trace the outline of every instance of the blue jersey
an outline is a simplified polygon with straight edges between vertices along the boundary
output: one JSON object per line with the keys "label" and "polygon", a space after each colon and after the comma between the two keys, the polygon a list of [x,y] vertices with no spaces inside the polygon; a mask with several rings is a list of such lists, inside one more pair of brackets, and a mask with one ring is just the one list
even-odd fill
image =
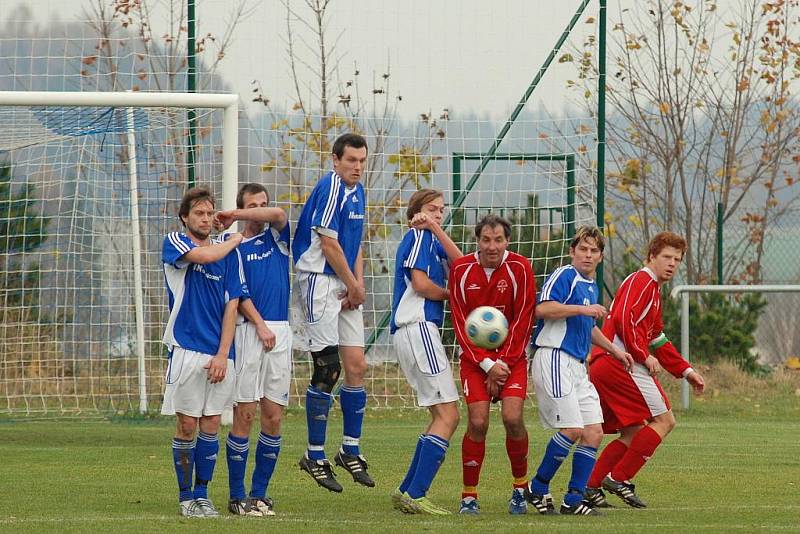
{"label": "blue jersey", "polygon": [[447,258],[444,248],[430,230],[421,230],[413,229],[406,233],[398,248],[396,255],[393,299],[390,330],[393,334],[398,327],[425,321],[433,322],[439,327],[443,325],[444,311],[444,302],[426,299],[413,290],[411,278],[413,269],[417,269],[427,274],[431,281],[441,287],[446,287]]}
{"label": "blue jersey", "polygon": [[[534,342],[534,346],[556,348],[566,352],[580,361],[586,361],[591,345],[591,333],[595,325],[595,318],[587,316],[579,315],[557,320],[538,320]],[[539,302],[553,301],[568,305],[578,305],[589,306],[598,302],[599,291],[595,282],[582,276],[571,264],[559,268],[548,277],[543,286],[539,298]]]}
{"label": "blue jersey", "polygon": [[238,248],[242,262],[246,283],[253,303],[258,312],[264,320],[273,321],[287,321],[290,291],[289,278],[289,249],[290,235],[289,224],[279,232],[268,225],[262,233],[242,241]]}
{"label": "blue jersey", "polygon": [[[222,330],[222,321],[226,304],[232,299],[247,298],[248,294],[238,252],[234,250],[221,260],[204,265],[191,263],[183,259],[184,255],[197,246],[185,233],[172,232],[165,237],[162,249],[162,259],[169,301],[170,314],[163,340],[171,352],[174,346],[215,356],[219,348]],[[234,359],[234,346],[231,342],[228,358]]]}
{"label": "blue jersey", "polygon": [[303,207],[296,229],[292,249],[296,270],[315,273],[336,274],[321,252],[320,235],[337,239],[343,249],[345,258],[351,271],[355,273],[355,263],[361,245],[366,209],[366,200],[363,185],[358,183],[350,189],[334,171],[330,171],[319,180]]}

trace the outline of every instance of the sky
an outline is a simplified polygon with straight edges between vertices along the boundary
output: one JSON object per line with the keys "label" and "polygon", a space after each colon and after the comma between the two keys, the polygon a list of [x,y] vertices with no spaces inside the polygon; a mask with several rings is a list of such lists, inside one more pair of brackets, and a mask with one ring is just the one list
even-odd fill
{"label": "sky", "polygon": [[[384,85],[382,75],[389,72],[390,94],[403,97],[398,108],[400,117],[411,118],[423,112],[438,113],[446,107],[452,116],[470,113],[479,117],[496,120],[508,117],[581,1],[510,0],[497,1],[459,0],[331,0],[328,9],[327,45],[334,44],[334,63],[339,68],[333,79],[343,82],[350,80],[357,67],[360,93],[369,103],[373,88]],[[287,50],[287,10],[282,0],[245,0],[246,16],[239,21],[220,71],[233,90],[242,94],[249,107],[258,106],[249,102],[253,80],[257,80],[272,103],[289,107],[296,101]],[[212,34],[223,36],[240,0],[197,0],[198,35]],[[562,93],[566,79],[574,76],[574,65],[556,63],[545,77],[531,104],[558,110],[567,105]],[[57,19],[66,21],[84,19],[84,10],[98,0],[26,0],[38,20]],[[293,23],[303,98],[307,98],[316,87],[315,77],[305,65],[317,65],[312,52],[317,49],[312,36],[299,20]],[[585,19],[596,16],[598,1],[592,1],[570,39],[576,46],[596,27]],[[168,0],[150,0],[155,25],[166,16]],[[304,0],[290,0],[291,9],[301,16],[311,14]],[[21,0],[3,0],[0,6],[0,19],[12,10]]]}

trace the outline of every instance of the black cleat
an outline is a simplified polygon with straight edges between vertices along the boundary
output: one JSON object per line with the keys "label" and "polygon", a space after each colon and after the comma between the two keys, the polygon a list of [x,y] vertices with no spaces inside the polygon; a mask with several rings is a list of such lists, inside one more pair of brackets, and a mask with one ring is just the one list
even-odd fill
{"label": "black cleat", "polygon": [[532,505],[539,514],[544,515],[559,515],[555,508],[553,503],[552,494],[540,495],[531,493],[529,487],[526,487],[524,492],[526,500]]}
{"label": "black cleat", "polygon": [[569,506],[564,503],[563,502],[560,508],[560,515],[580,515],[601,516],[606,515],[596,510],[585,500],[573,506]]}
{"label": "black cleat", "polygon": [[331,491],[339,493],[343,490],[342,486],[337,482],[330,463],[327,459],[319,460],[311,460],[304,455],[298,463],[300,468],[311,476],[317,484]]}
{"label": "black cleat", "polygon": [[584,495],[584,499],[589,503],[591,507],[596,508],[614,508],[614,506],[610,504],[606,498],[605,494],[601,488],[593,488],[587,487]]}
{"label": "black cleat", "polygon": [[352,476],[354,481],[362,485],[369,487],[375,487],[375,481],[367,474],[368,465],[363,455],[350,455],[345,453],[339,449],[334,459],[335,463],[349,472]]}
{"label": "black cleat", "polygon": [[602,482],[603,488],[613,494],[618,496],[628,505],[635,508],[646,508],[647,504],[637,496],[635,492],[635,485],[627,482],[618,482],[611,478],[608,474]]}

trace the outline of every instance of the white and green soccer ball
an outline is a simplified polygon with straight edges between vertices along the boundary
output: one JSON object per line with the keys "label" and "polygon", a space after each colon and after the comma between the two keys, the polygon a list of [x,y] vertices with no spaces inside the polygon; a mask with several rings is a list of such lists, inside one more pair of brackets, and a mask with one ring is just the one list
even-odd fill
{"label": "white and green soccer ball", "polygon": [[465,322],[465,330],[470,341],[476,346],[487,349],[494,349],[502,345],[508,333],[508,321],[502,312],[496,308],[491,306],[481,306],[471,311]]}

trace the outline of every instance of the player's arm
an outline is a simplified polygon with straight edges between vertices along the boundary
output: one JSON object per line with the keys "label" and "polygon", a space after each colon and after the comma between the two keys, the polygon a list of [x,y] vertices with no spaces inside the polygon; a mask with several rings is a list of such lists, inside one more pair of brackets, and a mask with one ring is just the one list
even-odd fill
{"label": "player's arm", "polygon": [[409,224],[414,228],[421,230],[429,230],[437,239],[442,246],[449,263],[452,264],[458,258],[463,256],[462,252],[449,236],[441,227],[438,223],[423,213],[417,213]]}
{"label": "player's arm", "polygon": [[457,341],[462,350],[462,357],[466,357],[486,372],[490,370],[495,363],[494,359],[488,350],[477,347],[470,342],[464,327],[466,316],[465,310],[467,305],[461,293],[458,289],[460,283],[459,278],[464,276],[465,269],[459,269],[455,265],[451,270],[448,280],[449,300],[452,322]]}
{"label": "player's arm", "polygon": [[271,227],[278,231],[282,230],[288,222],[288,218],[286,213],[283,209],[275,207],[258,207],[254,208],[225,210],[217,212],[214,217],[215,222],[220,230],[224,230],[230,227],[235,221],[242,220],[265,223],[269,223]]}
{"label": "player's arm", "polygon": [[592,344],[602,349],[616,358],[622,363],[626,371],[630,371],[633,365],[634,361],[631,355],[614,344],[602,333],[601,329],[596,326],[594,326],[591,333],[591,340]]}
{"label": "player's arm", "polygon": [[204,368],[208,369],[208,379],[212,384],[220,382],[224,379],[227,371],[227,362],[230,349],[234,336],[237,308],[239,299],[235,298],[228,301],[225,306],[222,322],[220,341],[216,355],[209,359]]}
{"label": "player's arm", "polygon": [[240,300],[238,307],[239,313],[245,317],[256,329],[256,333],[263,345],[266,351],[270,351],[275,345],[276,337],[273,331],[269,329],[250,298]]}
{"label": "player's arm", "polygon": [[514,317],[509,326],[509,334],[499,350],[502,355],[500,359],[510,366],[520,359],[525,357],[525,349],[530,341],[536,305],[536,293],[534,273],[529,262],[524,260],[522,273],[518,282],[519,288],[514,301]]}
{"label": "player's arm", "polygon": [[587,306],[581,305],[570,305],[559,302],[555,300],[550,300],[539,303],[536,307],[535,312],[536,318],[547,320],[560,320],[575,316],[588,316],[597,319],[604,317],[607,311],[604,306],[597,304]]}
{"label": "player's arm", "polygon": [[449,294],[448,290],[434,283],[424,271],[417,269],[411,269],[411,275],[412,287],[416,293],[426,299],[436,301],[444,301],[448,300]]}
{"label": "player's arm", "polygon": [[[321,250],[323,255],[338,277],[345,285],[350,303],[356,306],[362,304],[365,300],[365,289],[363,285],[349,267],[342,248],[337,238],[328,236],[319,232]],[[359,270],[359,265],[363,277],[363,262],[356,260],[356,270]]]}
{"label": "player's arm", "polygon": [[216,262],[224,258],[236,248],[242,242],[242,235],[239,233],[234,233],[225,241],[205,246],[196,247],[184,254],[182,259],[191,263],[203,265]]}
{"label": "player's arm", "polygon": [[649,346],[650,350],[662,367],[676,378],[686,378],[692,385],[698,394],[702,393],[705,386],[704,378],[695,370],[691,366],[682,356],[662,331],[656,338],[651,341]]}

